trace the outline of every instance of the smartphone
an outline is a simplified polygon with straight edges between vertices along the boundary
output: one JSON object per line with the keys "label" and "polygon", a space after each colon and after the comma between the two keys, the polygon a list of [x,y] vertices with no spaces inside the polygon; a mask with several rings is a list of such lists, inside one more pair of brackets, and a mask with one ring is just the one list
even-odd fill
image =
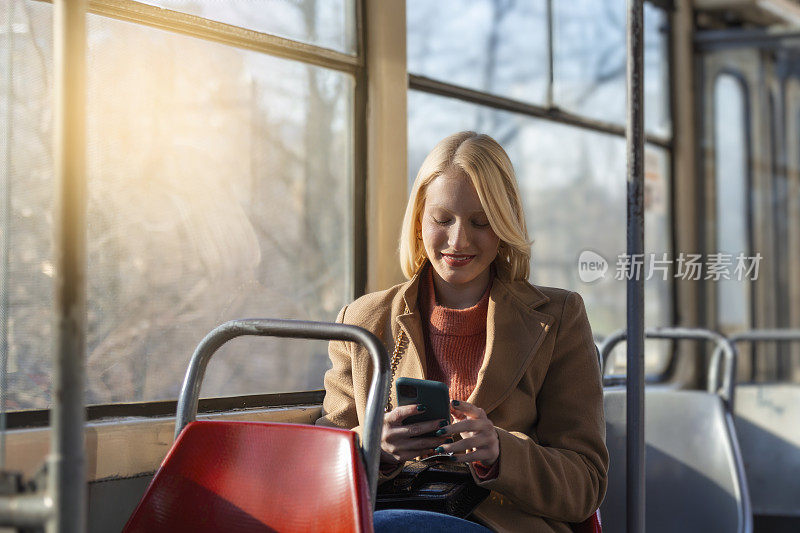
{"label": "smartphone", "polygon": [[[421,404],[426,405],[426,410],[417,414],[408,417],[403,421],[404,425],[433,420],[449,420],[450,415],[449,404],[449,390],[445,384],[437,381],[400,377],[395,382],[398,405]],[[433,432],[422,436],[431,436],[436,432]]]}

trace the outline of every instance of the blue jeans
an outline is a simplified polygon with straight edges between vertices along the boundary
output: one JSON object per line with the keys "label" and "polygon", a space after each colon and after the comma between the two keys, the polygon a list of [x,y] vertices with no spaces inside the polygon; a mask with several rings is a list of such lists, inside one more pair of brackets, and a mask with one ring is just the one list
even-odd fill
{"label": "blue jeans", "polygon": [[401,533],[423,531],[429,531],[439,533],[492,533],[489,529],[477,523],[444,514],[426,511],[397,509],[375,511],[373,520],[375,533]]}

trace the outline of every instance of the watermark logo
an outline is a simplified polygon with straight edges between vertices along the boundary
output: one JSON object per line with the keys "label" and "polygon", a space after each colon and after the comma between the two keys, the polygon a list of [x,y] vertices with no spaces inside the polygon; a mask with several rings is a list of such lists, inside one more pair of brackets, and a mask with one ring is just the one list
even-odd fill
{"label": "watermark logo", "polygon": [[578,270],[579,278],[585,283],[591,283],[604,277],[608,269],[608,263],[604,257],[590,250],[584,250],[580,255],[578,259]]}
{"label": "watermark logo", "polygon": [[[619,281],[638,279],[650,280],[656,278],[665,281],[671,278],[686,280],[703,280],[718,281],[722,280],[753,281],[757,280],[761,261],[763,257],[760,253],[750,256],[740,253],[736,255],[720,253],[709,254],[704,258],[702,254],[686,253],[681,252],[673,259],[667,253],[633,254],[621,254],[616,257],[614,279]],[[578,259],[578,272],[580,280],[587,284],[604,279],[610,264],[602,255],[590,250],[583,250]]]}

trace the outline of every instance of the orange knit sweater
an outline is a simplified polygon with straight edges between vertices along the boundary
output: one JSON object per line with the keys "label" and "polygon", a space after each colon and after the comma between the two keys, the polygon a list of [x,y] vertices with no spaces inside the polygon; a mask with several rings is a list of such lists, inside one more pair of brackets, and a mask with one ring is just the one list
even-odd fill
{"label": "orange knit sweater", "polygon": [[429,266],[422,281],[419,300],[423,330],[425,334],[425,348],[427,367],[427,378],[445,383],[449,389],[451,399],[466,400],[473,391],[476,385],[478,373],[484,358],[486,339],[486,324],[491,281],[478,304],[466,309],[452,309],[437,304],[433,281],[432,267]]}
{"label": "orange knit sweater", "polygon": [[[489,298],[492,282],[489,283],[481,299],[474,306],[464,309],[451,309],[437,304],[433,280],[432,267],[429,266],[421,283],[419,299],[424,334],[427,366],[427,379],[443,382],[448,386],[451,399],[465,400],[472,394],[477,382],[477,376],[484,358],[486,342],[486,326]],[[478,462],[473,463],[478,477],[485,480],[496,477],[499,472],[499,460],[490,468]]]}

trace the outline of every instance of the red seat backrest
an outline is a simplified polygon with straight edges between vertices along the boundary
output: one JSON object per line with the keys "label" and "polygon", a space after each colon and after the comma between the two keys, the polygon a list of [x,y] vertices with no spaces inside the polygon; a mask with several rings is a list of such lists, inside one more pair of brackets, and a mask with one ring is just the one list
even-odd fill
{"label": "red seat backrest", "polygon": [[179,436],[125,527],[124,532],[246,532],[257,531],[296,532],[310,531],[373,532],[367,480],[356,433],[345,430],[294,424],[205,421],[189,423]]}
{"label": "red seat backrest", "polygon": [[581,523],[572,525],[572,529],[573,533],[602,533],[600,514],[599,508],[593,515]]}

